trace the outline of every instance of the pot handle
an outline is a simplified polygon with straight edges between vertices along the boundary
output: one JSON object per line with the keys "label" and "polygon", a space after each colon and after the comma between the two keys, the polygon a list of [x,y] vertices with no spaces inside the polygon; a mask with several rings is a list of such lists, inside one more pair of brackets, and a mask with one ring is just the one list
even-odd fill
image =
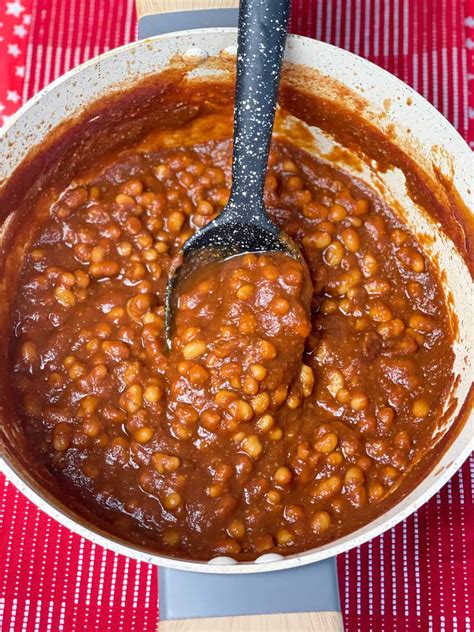
{"label": "pot handle", "polygon": [[216,27],[237,27],[239,0],[195,0],[191,2],[187,0],[135,0],[138,20],[138,33],[140,39],[171,32],[189,29]]}
{"label": "pot handle", "polygon": [[257,631],[262,632],[342,632],[343,628],[340,610],[335,557],[315,563],[284,570],[249,574],[218,574],[196,573],[163,568],[159,568],[160,622],[160,632],[221,632],[226,629],[235,632]]}

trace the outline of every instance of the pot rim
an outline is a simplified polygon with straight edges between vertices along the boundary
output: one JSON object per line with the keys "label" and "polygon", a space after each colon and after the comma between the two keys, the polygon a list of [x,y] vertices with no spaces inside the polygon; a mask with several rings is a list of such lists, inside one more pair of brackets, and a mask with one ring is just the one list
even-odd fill
{"label": "pot rim", "polygon": [[[474,416],[472,412],[463,422],[463,429],[467,426],[472,430],[470,439],[461,445],[459,434],[441,456],[435,467],[438,471],[443,460],[448,462],[428,485],[424,479],[407,495],[410,500],[402,509],[397,509],[407,498],[403,498],[386,512],[357,530],[320,547],[285,557],[274,554],[265,555],[253,562],[237,562],[228,558],[216,558],[216,563],[168,557],[160,553],[151,552],[133,544],[124,542],[94,526],[83,526],[67,507],[53,505],[43,494],[40,486],[30,483],[27,476],[17,471],[6,455],[0,453],[0,469],[27,498],[61,524],[79,535],[116,552],[138,560],[174,569],[195,572],[241,574],[281,570],[312,563],[337,555],[368,541],[399,523],[432,497],[451,477],[469,456],[474,447]],[[88,68],[94,67],[98,62],[141,47],[151,42],[177,39],[189,36],[198,37],[215,34],[235,34],[237,29],[229,27],[192,29],[179,31],[132,42],[99,55],[72,69],[49,84],[23,105],[0,131],[0,138],[46,95],[66,81]],[[355,54],[332,45],[299,35],[289,35],[288,42],[304,43],[324,50],[328,50],[362,69],[366,68],[387,79],[404,95],[414,97],[417,103],[426,108],[437,118],[451,135],[453,142],[461,144],[455,149],[462,153],[466,150],[471,154],[470,148],[458,132],[427,100],[405,83],[384,69]],[[432,476],[434,468],[427,475]],[[426,489],[419,489],[425,484]]]}

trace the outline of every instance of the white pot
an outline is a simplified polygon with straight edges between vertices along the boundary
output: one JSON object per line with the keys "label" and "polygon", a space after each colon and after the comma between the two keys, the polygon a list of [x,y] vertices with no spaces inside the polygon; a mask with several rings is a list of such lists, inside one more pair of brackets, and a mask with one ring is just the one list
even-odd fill
{"label": "white pot", "polygon": [[[426,101],[402,82],[378,67],[352,54],[326,44],[302,37],[289,36],[285,60],[305,66],[331,80],[308,82],[305,87],[336,99],[331,79],[345,86],[368,103],[361,113],[408,151],[428,174],[434,175],[433,165],[451,181],[467,207],[473,209],[473,168],[471,151],[451,125]],[[2,132],[0,138],[0,182],[6,181],[32,148],[40,144],[50,131],[99,97],[163,69],[174,54],[188,51],[199,56],[201,50],[212,56],[219,55],[223,49],[235,46],[236,36],[235,29],[219,29],[185,31],[136,42],[109,52],[82,65],[55,81],[23,106]],[[0,444],[0,468],[29,499],[51,516],[73,531],[105,547],[140,560],[176,569],[218,573],[249,573],[289,568],[334,556],[363,543],[389,529],[413,512],[439,490],[468,457],[474,445],[474,416],[470,415],[439,459],[415,489],[377,519],[354,532],[313,550],[290,556],[266,555],[255,562],[237,563],[225,557],[210,563],[181,560],[150,552],[122,541],[85,522],[44,490],[21,465],[12,450]],[[472,324],[472,280],[464,261],[454,245],[406,195],[402,174],[395,171],[380,175],[371,163],[358,176],[379,187],[387,199],[397,197],[403,214],[417,233],[430,233],[434,239],[425,253],[436,260],[444,273],[453,310],[458,319],[459,331],[454,344],[456,381],[453,394],[457,401],[442,427],[446,429],[454,424],[467,399],[472,383],[472,359],[474,355],[474,328]],[[331,139],[315,130],[315,147],[325,152],[332,143]],[[360,101],[348,99],[346,104],[355,109],[360,108]],[[198,67],[198,73],[206,74],[208,70],[205,62]],[[2,238],[8,219],[0,232]]]}

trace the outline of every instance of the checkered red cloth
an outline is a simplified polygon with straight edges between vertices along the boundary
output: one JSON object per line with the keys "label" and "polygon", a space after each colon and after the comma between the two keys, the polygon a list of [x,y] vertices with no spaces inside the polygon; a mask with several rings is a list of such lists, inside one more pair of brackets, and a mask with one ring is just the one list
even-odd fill
{"label": "checkered red cloth", "polygon": [[[28,502],[12,485],[0,477],[0,631],[24,631],[109,632],[155,630],[158,619],[158,578],[154,567],[116,555],[69,532]],[[341,599],[346,629],[364,631],[471,630],[474,611],[474,558],[473,481],[474,457],[452,479],[449,483],[413,516],[379,538],[338,558]],[[292,31],[330,42],[368,58],[402,78],[429,99],[474,146],[474,0],[293,0]],[[44,85],[72,67],[104,51],[134,39],[136,24],[132,0],[0,0],[0,124]]]}

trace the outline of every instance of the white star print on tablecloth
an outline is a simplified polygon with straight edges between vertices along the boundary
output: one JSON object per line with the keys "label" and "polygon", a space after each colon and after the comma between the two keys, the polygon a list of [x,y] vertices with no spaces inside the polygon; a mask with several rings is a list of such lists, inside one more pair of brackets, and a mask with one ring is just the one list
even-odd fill
{"label": "white star print on tablecloth", "polygon": [[21,105],[26,64],[26,57],[28,42],[28,37],[32,20],[31,10],[32,6],[32,0],[11,0],[0,2],[0,127],[4,126],[11,116]]}
{"label": "white star print on tablecloth", "polygon": [[17,17],[19,17],[25,10],[25,8],[19,0],[15,0],[12,2],[7,2],[6,5],[6,15],[11,15]]}

